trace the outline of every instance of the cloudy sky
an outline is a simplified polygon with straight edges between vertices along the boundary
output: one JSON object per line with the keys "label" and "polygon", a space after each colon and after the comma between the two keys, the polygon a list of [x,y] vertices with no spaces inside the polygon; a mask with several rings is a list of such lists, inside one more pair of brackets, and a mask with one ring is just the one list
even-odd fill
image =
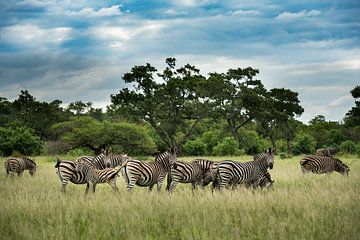
{"label": "cloudy sky", "polygon": [[284,87],[298,92],[305,112],[299,119],[306,123],[316,115],[321,114],[328,120],[340,121],[355,102],[349,93],[360,81],[360,0],[317,1],[307,0],[299,1],[295,0],[283,1],[253,0],[249,1],[233,0],[164,0],[154,1],[134,0],[114,1],[30,0],[20,1],[9,0],[0,2],[0,96],[13,100],[17,97],[22,89],[26,89],[40,101],[62,100],[66,104],[78,100],[93,102],[95,107],[104,107],[110,103],[110,94],[116,93],[125,85],[121,77],[135,65],[149,63],[163,70],[165,57],[175,57],[179,64],[189,63],[200,68],[203,74],[214,71],[223,72],[230,68],[251,66],[260,70],[259,77],[268,89]]}

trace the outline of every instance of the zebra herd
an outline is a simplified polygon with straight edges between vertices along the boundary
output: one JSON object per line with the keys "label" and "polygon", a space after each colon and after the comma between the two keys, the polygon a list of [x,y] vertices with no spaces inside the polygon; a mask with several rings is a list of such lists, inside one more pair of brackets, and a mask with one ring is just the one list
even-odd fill
{"label": "zebra herd", "polygon": [[[190,162],[178,161],[176,158],[176,150],[172,149],[156,156],[154,161],[149,162],[145,162],[134,159],[124,154],[114,154],[105,150],[95,157],[85,156],[78,157],[74,161],[57,159],[55,167],[56,171],[61,183],[61,191],[65,193],[67,184],[71,182],[75,184],[86,184],[85,194],[91,189],[94,193],[97,184],[108,183],[115,193],[118,191],[116,181],[120,171],[125,181],[128,191],[132,191],[135,185],[143,187],[148,187],[151,192],[156,183],[159,192],[165,179],[167,176],[167,183],[166,190],[172,193],[179,183],[191,183],[193,194],[198,184],[202,188],[211,183],[212,183],[212,191],[217,189],[221,191],[232,186],[233,190],[238,185],[243,184],[247,187],[258,188],[271,187],[274,183],[268,170],[273,168],[275,151],[271,147],[267,150],[260,154],[256,155],[252,161],[244,162],[239,162],[230,160],[218,161],[212,161],[204,159],[195,159]],[[302,173],[311,172],[319,174],[324,173],[330,173],[334,171],[348,175],[350,168],[340,160],[334,156],[336,152],[330,149],[326,149],[321,152],[319,148],[316,155],[312,155],[304,156],[300,161]],[[29,170],[31,176],[36,172],[36,163],[32,160],[26,157],[18,158],[10,157],[5,160],[5,170],[7,175],[15,173],[21,176],[25,170]]]}

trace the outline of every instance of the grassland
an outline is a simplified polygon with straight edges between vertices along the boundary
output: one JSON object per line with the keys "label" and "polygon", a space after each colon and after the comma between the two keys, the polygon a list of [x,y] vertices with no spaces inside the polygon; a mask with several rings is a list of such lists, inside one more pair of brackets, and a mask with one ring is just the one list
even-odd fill
{"label": "grassland", "polygon": [[[145,188],[137,187],[131,195],[126,192],[123,179],[119,177],[118,184],[121,192],[113,194],[109,185],[99,185],[95,194],[84,195],[85,185],[68,184],[67,195],[60,194],[60,181],[55,173],[54,157],[37,157],[38,167],[35,177],[31,178],[27,172],[21,177],[7,178],[2,170],[0,174],[0,239],[168,239],[359,239],[360,233],[360,160],[353,157],[341,158],[346,163],[351,163],[350,177],[344,177],[337,173],[329,175],[308,175],[303,178],[298,164],[299,157],[283,160],[276,159],[275,166],[270,172],[275,181],[273,189],[253,191],[241,188],[234,191],[212,194],[210,189],[200,190],[193,197],[190,185],[180,185],[170,197],[165,191],[149,193]],[[241,158],[232,158],[239,160],[250,159],[250,156]]]}

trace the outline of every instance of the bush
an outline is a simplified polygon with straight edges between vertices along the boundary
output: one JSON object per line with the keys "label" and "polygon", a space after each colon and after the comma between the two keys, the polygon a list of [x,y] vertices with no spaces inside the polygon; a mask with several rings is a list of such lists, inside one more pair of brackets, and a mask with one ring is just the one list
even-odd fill
{"label": "bush", "polygon": [[206,150],[205,154],[208,155],[212,155],[213,151],[213,148],[222,140],[218,131],[214,131],[212,130],[204,133],[200,138],[200,139],[206,146]]}
{"label": "bush", "polygon": [[71,150],[67,153],[68,156],[72,157],[87,156],[91,156],[95,154],[89,149],[87,148],[76,148]]}
{"label": "bush", "polygon": [[32,155],[40,154],[43,146],[43,143],[39,137],[35,135],[34,130],[26,127],[18,127],[14,128],[0,128],[0,150],[3,155],[10,156],[15,150],[21,154],[29,156]]}
{"label": "bush", "polygon": [[182,150],[185,155],[196,156],[201,156],[205,154],[206,150],[206,144],[199,139],[194,139],[196,140],[191,140],[185,143],[183,146]]}
{"label": "bush", "polygon": [[240,147],[244,149],[246,154],[253,155],[262,152],[263,150],[268,148],[268,147],[272,145],[265,139],[260,137],[256,131],[242,131],[240,135],[241,137],[241,141],[242,143]]}
{"label": "bush", "polygon": [[220,156],[231,155],[240,155],[244,154],[244,151],[241,151],[239,150],[237,141],[232,137],[226,137],[218,144],[213,148],[213,154],[216,155]]}
{"label": "bush", "polygon": [[340,145],[340,151],[346,153],[355,154],[357,152],[357,148],[356,144],[352,141],[350,140],[349,140],[342,142]]}
{"label": "bush", "polygon": [[57,154],[62,154],[66,153],[71,150],[71,148],[70,144],[67,143],[62,141],[48,141],[50,142],[46,142],[45,147],[46,154],[52,155]]}
{"label": "bush", "polygon": [[316,142],[315,142],[314,138],[309,135],[309,134],[303,132],[299,132],[295,137],[293,143],[293,152],[295,155],[304,154],[313,154],[315,151]]}

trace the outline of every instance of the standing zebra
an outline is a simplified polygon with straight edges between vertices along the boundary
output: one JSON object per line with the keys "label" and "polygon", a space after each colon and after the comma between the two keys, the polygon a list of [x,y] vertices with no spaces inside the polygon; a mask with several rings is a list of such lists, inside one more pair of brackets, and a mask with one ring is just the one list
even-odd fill
{"label": "standing zebra", "polygon": [[90,187],[91,187],[93,192],[95,192],[96,186],[96,184],[107,183],[111,186],[114,192],[115,192],[119,191],[116,185],[116,181],[118,174],[118,173],[121,169],[122,168],[117,169],[113,168],[107,168],[100,170],[95,168],[94,165],[90,164],[89,163],[84,161],[79,161],[81,162],[78,162],[75,168],[76,171],[81,173],[82,178],[84,179],[80,181],[88,183],[86,189],[85,194],[89,193],[88,192]]}
{"label": "standing zebra", "polygon": [[267,172],[267,168],[273,169],[274,159],[274,152],[270,147],[269,150],[256,156],[254,160],[249,162],[245,162],[245,163],[228,160],[223,161],[218,164],[218,174],[220,190],[224,189],[224,188],[230,184],[252,183],[254,188],[255,188],[259,185],[261,177]]}
{"label": "standing zebra", "polygon": [[25,170],[29,170],[30,175],[32,176],[35,174],[36,170],[36,163],[32,160],[30,158],[24,157],[18,158],[14,157],[10,157],[6,159],[4,165],[7,176],[10,174],[12,175],[17,172],[18,176],[21,176]]}
{"label": "standing zebra", "polygon": [[114,168],[118,166],[120,166],[124,164],[130,159],[127,155],[128,154],[111,154],[113,153],[109,154],[104,158],[104,163],[106,167],[110,168]]}
{"label": "standing zebra", "polygon": [[55,167],[57,170],[56,172],[61,182],[61,191],[66,194],[66,187],[69,181],[75,184],[83,184],[88,183],[85,179],[83,172],[76,171],[77,162],[76,161],[64,160],[57,159],[57,161]]}
{"label": "standing zebra", "polygon": [[348,175],[350,170],[350,168],[339,159],[335,158],[321,156],[311,155],[307,155],[309,156],[304,156],[300,161],[300,166],[304,176],[306,172],[312,172],[317,174],[321,174],[325,173],[329,174],[334,171],[338,172],[343,175]]}
{"label": "standing zebra", "polygon": [[204,172],[199,162],[194,162],[196,161],[190,162],[176,161],[176,168],[172,168],[171,170],[171,174],[168,174],[167,183],[167,187],[166,189],[170,192],[172,192],[176,187],[178,183],[191,183],[192,185],[192,190],[193,194],[196,187],[196,184],[202,184],[203,176],[204,176]]}
{"label": "standing zebra", "polygon": [[157,190],[160,191],[162,184],[167,173],[169,173],[176,161],[176,153],[174,149],[171,150],[158,155],[155,157],[155,161],[149,162],[142,162],[138,160],[131,159],[126,162],[122,165],[122,170],[123,176],[127,185],[127,190],[131,191],[135,185],[143,187],[149,187],[149,191],[151,191],[154,185],[157,184]]}
{"label": "standing zebra", "polygon": [[321,156],[333,157],[338,151],[336,148],[321,148],[316,150],[316,155]]}
{"label": "standing zebra", "polygon": [[77,162],[84,161],[91,163],[97,169],[105,169],[106,167],[105,160],[108,155],[110,155],[108,150],[102,150],[100,154],[94,157],[90,156],[82,156],[77,158],[76,160]]}

